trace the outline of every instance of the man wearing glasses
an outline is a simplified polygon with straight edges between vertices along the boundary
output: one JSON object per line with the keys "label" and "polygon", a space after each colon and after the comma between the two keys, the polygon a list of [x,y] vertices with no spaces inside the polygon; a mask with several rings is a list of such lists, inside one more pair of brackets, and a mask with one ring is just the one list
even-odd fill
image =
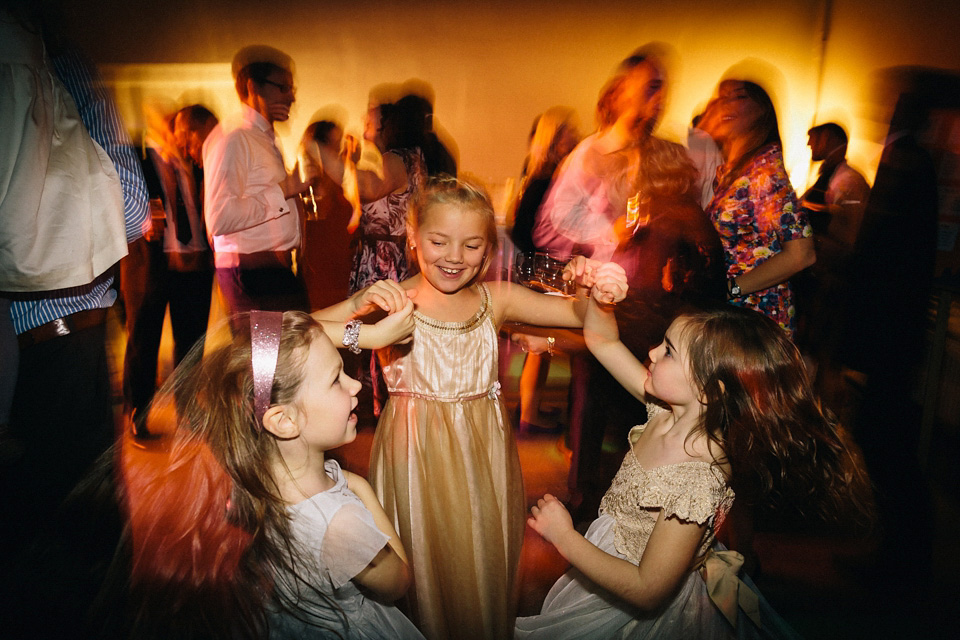
{"label": "man wearing glasses", "polygon": [[242,112],[238,120],[221,124],[213,130],[203,146],[206,224],[214,247],[217,281],[231,314],[255,309],[272,310],[309,310],[305,288],[293,271],[294,249],[300,245],[301,235],[296,197],[308,189],[310,181],[302,182],[298,172],[288,174],[274,129],[274,123],[286,121],[295,98],[292,59],[274,48],[258,45],[244,48],[236,54],[233,63],[236,90],[242,103]]}

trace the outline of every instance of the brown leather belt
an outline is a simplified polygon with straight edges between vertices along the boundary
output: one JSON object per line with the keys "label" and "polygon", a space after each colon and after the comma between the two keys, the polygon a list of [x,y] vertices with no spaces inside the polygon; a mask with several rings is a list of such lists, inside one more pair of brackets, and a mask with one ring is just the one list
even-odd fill
{"label": "brown leather belt", "polygon": [[106,319],[107,309],[99,308],[78,312],[52,321],[29,330],[18,335],[18,344],[21,349],[58,337],[64,336],[90,328],[104,323]]}
{"label": "brown leather belt", "polygon": [[227,252],[220,252],[220,255],[231,255],[235,257],[234,262],[242,269],[279,268],[291,268],[293,264],[293,257],[292,250],[283,250],[281,251],[265,251],[250,253],[239,253],[231,254]]}

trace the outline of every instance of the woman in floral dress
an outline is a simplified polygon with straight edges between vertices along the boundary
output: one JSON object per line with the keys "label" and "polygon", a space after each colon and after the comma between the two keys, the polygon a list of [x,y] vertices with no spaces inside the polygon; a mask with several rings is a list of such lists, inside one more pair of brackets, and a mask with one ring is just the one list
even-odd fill
{"label": "woman in floral dress", "polygon": [[[364,139],[374,144],[382,155],[382,170],[358,169],[356,165],[361,153],[357,139],[345,135],[341,156],[325,168],[332,177],[341,180],[346,197],[354,203],[354,214],[346,227],[353,236],[351,243],[353,258],[348,285],[350,295],[380,280],[402,281],[413,275],[406,253],[406,230],[408,203],[424,184],[426,177],[425,163],[420,147],[416,146],[417,138],[409,134],[415,127],[406,113],[391,102],[369,108],[365,121]],[[376,417],[386,398],[377,357],[371,352],[362,352],[357,363],[349,356],[346,365],[363,384],[360,406],[365,415],[370,408]]]}
{"label": "woman in floral dress", "polygon": [[425,179],[425,168],[421,150],[416,147],[401,147],[400,142],[407,137],[400,134],[409,124],[402,121],[401,113],[391,103],[370,109],[363,137],[376,145],[383,158],[382,176],[373,170],[355,170],[357,194],[362,205],[358,216],[351,220],[348,230],[355,232],[353,265],[348,289],[351,294],[381,279],[405,280],[410,274],[406,253],[407,204],[411,197],[422,185]]}
{"label": "woman in floral dress", "polygon": [[815,262],[812,231],[786,173],[775,110],[767,93],[758,85],[748,81],[725,80],[719,84],[719,121],[711,132],[721,148],[724,162],[718,170],[714,197],[706,209],[721,238],[726,255],[728,287],[731,303],[760,311],[775,320],[789,335],[793,336],[795,311],[789,279]]}

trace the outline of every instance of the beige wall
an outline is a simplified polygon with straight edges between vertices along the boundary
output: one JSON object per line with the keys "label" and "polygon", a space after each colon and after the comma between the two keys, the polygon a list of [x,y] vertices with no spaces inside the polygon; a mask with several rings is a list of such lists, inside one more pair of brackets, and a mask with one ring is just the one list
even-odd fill
{"label": "beige wall", "polygon": [[67,0],[68,16],[78,20],[75,37],[101,65],[133,130],[142,126],[141,104],[159,101],[178,105],[200,100],[224,115],[238,106],[229,75],[229,62],[238,47],[255,43],[271,44],[288,52],[297,63],[298,102],[290,122],[279,130],[288,159],[292,159],[300,134],[317,111],[336,114],[357,134],[371,86],[417,79],[430,83],[435,93],[437,123],[456,142],[462,168],[500,186],[518,173],[524,155],[527,135],[534,116],[554,103],[576,107],[586,131],[590,131],[596,93],[621,58],[643,43],[658,39],[677,51],[661,134],[680,139],[691,116],[703,105],[728,67],[750,57],[774,68],[766,80],[775,87],[788,166],[798,190],[806,185],[809,160],[805,131],[815,120],[836,119],[849,128],[853,161],[873,176],[884,127],[871,124],[863,100],[873,69],[906,63],[960,69],[960,19],[939,0],[837,0],[830,3],[830,28],[823,61],[822,91],[817,94],[826,1],[678,0],[511,2],[474,0],[382,2],[186,0]]}

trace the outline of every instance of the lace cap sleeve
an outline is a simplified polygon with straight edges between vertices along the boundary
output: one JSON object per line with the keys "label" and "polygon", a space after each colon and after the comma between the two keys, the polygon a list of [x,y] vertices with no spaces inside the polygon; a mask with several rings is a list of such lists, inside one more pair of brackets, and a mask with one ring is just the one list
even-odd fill
{"label": "lace cap sleeve", "polygon": [[651,402],[646,402],[645,407],[647,412],[648,422],[652,419],[657,415],[668,412],[670,410],[659,404]]}
{"label": "lace cap sleeve", "polygon": [[681,465],[670,470],[678,490],[665,495],[662,504],[662,512],[665,518],[674,517],[685,521],[703,524],[715,517],[719,520],[713,526],[719,526],[733,502],[734,495],[718,468],[705,464]]}

